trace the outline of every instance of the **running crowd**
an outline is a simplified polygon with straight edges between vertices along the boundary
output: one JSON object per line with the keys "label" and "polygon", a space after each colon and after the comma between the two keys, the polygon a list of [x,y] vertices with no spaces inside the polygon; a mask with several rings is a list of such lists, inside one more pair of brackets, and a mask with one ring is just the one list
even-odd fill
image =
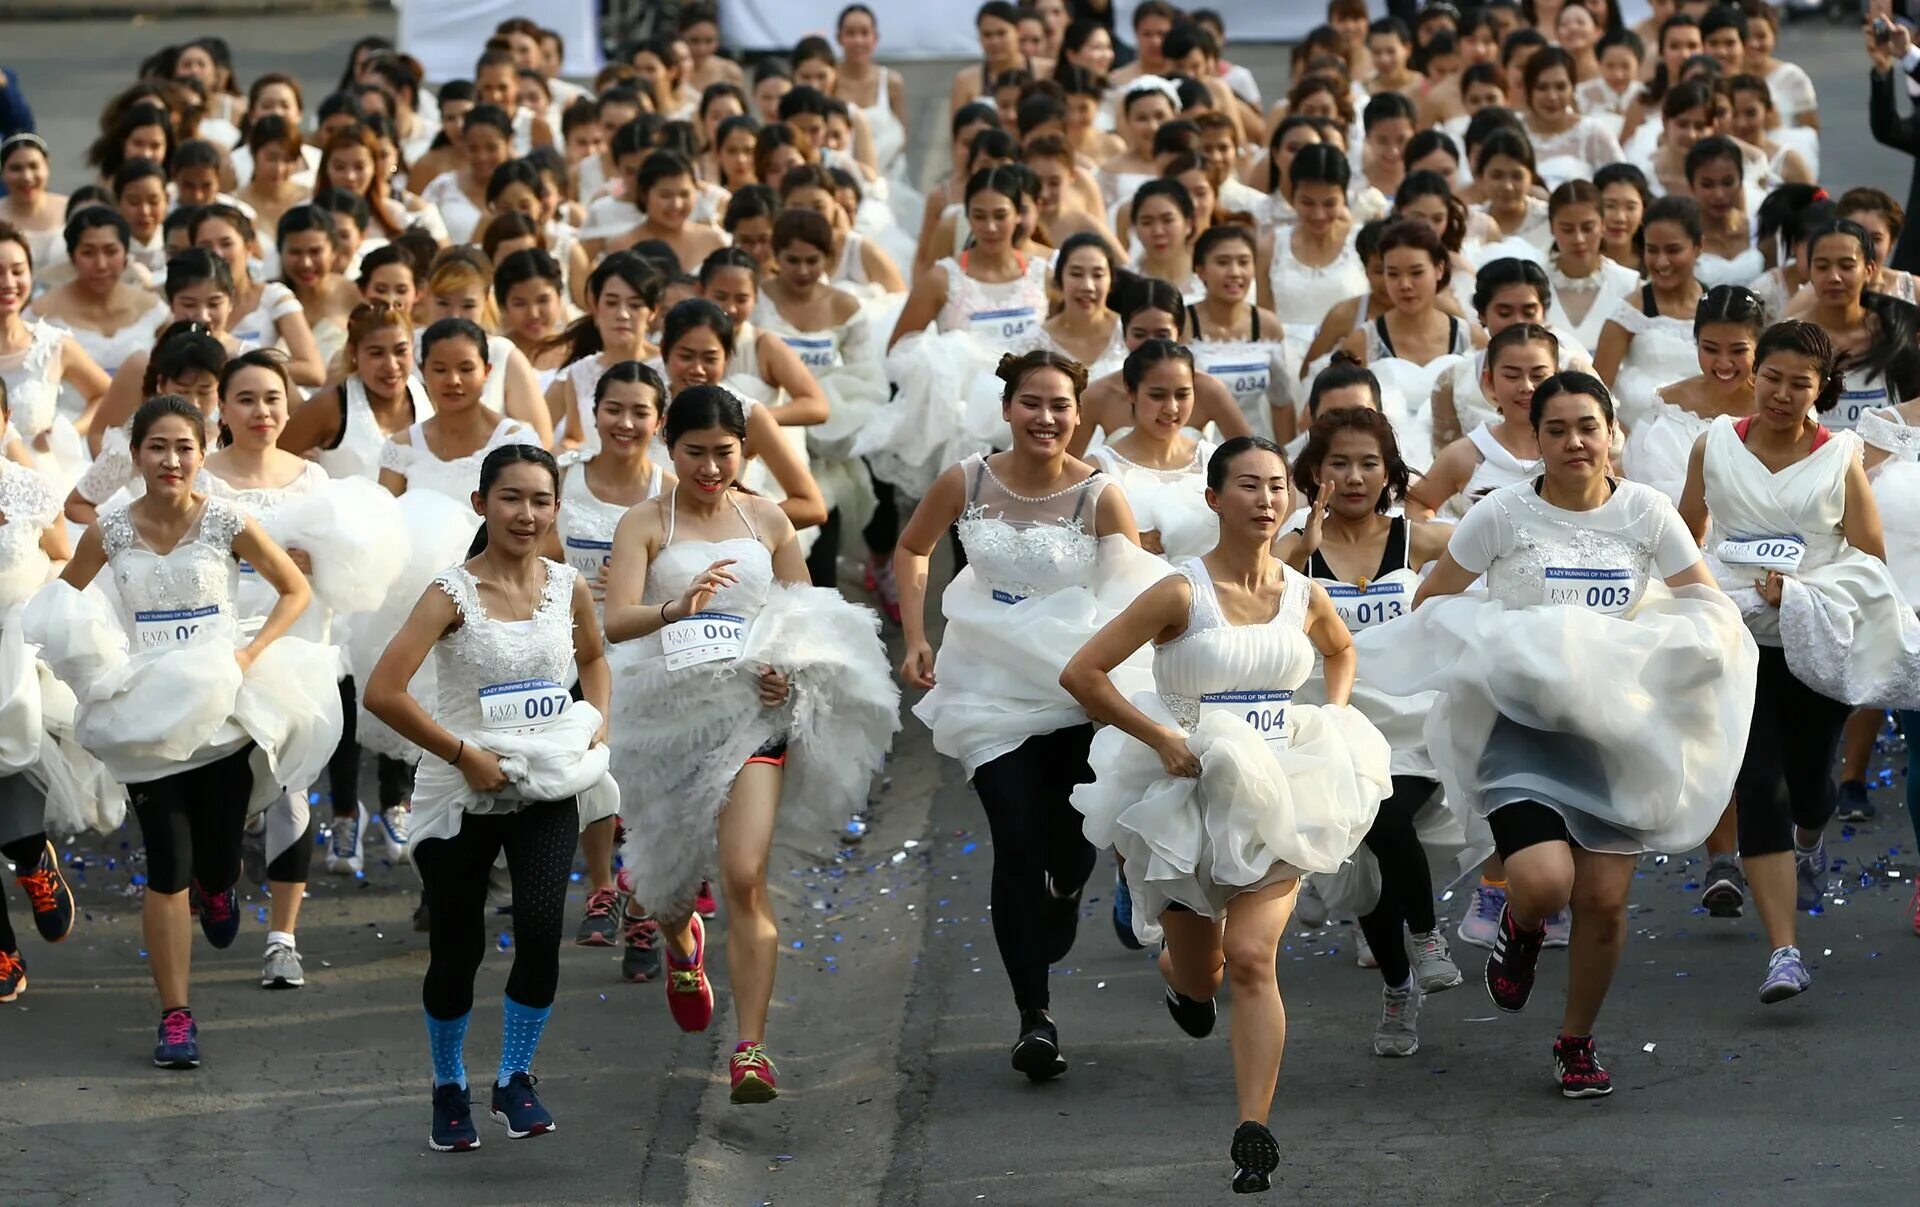
{"label": "running crowd", "polygon": [[[1884,190],[1821,183],[1818,103],[1806,72],[1775,55],[1780,16],[1761,0],[1661,0],[1631,29],[1613,0],[1430,2],[1410,24],[1341,0],[1294,51],[1286,91],[1228,60],[1220,15],[1143,0],[1124,31],[1057,0],[988,0],[975,16],[982,56],[951,82],[951,171],[924,197],[908,185],[905,82],[879,63],[875,10],[849,4],[832,32],[745,68],[722,52],[716,8],[696,2],[585,85],[559,77],[560,39],[522,18],[487,36],[468,79],[432,81],[384,39],[364,39],[317,106],[287,74],[240,76],[218,36],[158,49],[104,108],[90,149],[16,132],[0,143],[0,615],[0,846],[47,942],[76,924],[55,838],[135,823],[144,854],[143,939],[160,1007],[155,1065],[197,1068],[191,930],[219,949],[236,942],[243,873],[271,896],[261,985],[300,987],[299,906],[310,873],[363,874],[371,851],[417,871],[435,1151],[478,1148],[463,1052],[490,910],[510,906],[515,937],[488,1113],[516,1139],[555,1130],[529,1070],[555,997],[561,941],[621,947],[627,980],[660,981],[680,1028],[711,1024],[705,924],[725,900],[734,1103],[776,1096],[765,1033],[779,938],[766,882],[775,819],[827,835],[860,811],[901,723],[901,697],[975,789],[993,836],[992,927],[1018,1015],[1012,1067],[1038,1081],[1068,1069],[1047,988],[1108,857],[1119,941],[1156,949],[1172,1021],[1201,1038],[1233,983],[1234,1190],[1267,1190],[1280,1157],[1267,1123],[1286,1035],[1275,952],[1292,918],[1355,917],[1361,962],[1383,978],[1374,1053],[1415,1053],[1422,997],[1463,985],[1435,889],[1479,869],[1456,938],[1487,949],[1485,987],[1502,1011],[1526,1007],[1543,946],[1569,947],[1567,1003],[1551,1051],[1567,1097],[1610,1093],[1593,1032],[1623,947],[1636,857],[1707,850],[1703,907],[1718,918],[1754,908],[1770,940],[1761,1003],[1808,990],[1795,916],[1821,902],[1830,821],[1868,816],[1866,766],[1888,714],[1920,738],[1920,319],[1914,278],[1887,265],[1907,215]],[[1865,26],[1875,137],[1911,151],[1893,79],[1920,76],[1912,34],[1883,16]],[[19,943],[0,908],[0,1002],[27,989]],[[952,542],[938,650],[927,617],[933,558]],[[577,852],[591,889],[581,918],[564,916]],[[97,179],[64,195],[49,187],[82,153]]]}

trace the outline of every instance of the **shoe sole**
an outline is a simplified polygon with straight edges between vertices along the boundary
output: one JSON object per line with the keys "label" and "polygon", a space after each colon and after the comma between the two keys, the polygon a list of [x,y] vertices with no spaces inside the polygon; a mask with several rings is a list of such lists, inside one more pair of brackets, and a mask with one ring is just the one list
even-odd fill
{"label": "shoe sole", "polygon": [[1236,1173],[1232,1183],[1234,1193],[1260,1193],[1271,1189],[1271,1175],[1279,1167],[1278,1143],[1261,1135],[1243,1138],[1237,1137],[1230,1147],[1230,1158],[1235,1163]]}
{"label": "shoe sole", "polygon": [[304,987],[304,977],[293,979],[282,977],[267,978],[263,977],[261,983],[261,988],[272,991],[276,991],[296,989]]}
{"label": "shoe sole", "polygon": [[1188,1026],[1181,1017],[1179,1004],[1171,996],[1163,995],[1169,1013],[1176,1025],[1185,1034],[1194,1039],[1204,1039],[1211,1035],[1217,1024],[1217,1005],[1210,1013],[1204,1024],[1204,1028],[1197,1031]]}
{"label": "shoe sole", "polygon": [[582,947],[612,947],[616,945],[612,935],[595,932],[576,936],[574,945]]}
{"label": "shoe sole", "polygon": [[1719,881],[1711,885],[1703,892],[1701,900],[1710,916],[1720,918],[1741,918],[1744,911],[1745,893],[1730,881]]}
{"label": "shoe sole", "polygon": [[1056,1045],[1038,1037],[1016,1043],[1012,1053],[1011,1062],[1014,1069],[1036,1082],[1057,1078],[1067,1070],[1067,1064]]}
{"label": "shoe sole", "polygon": [[735,1104],[760,1104],[772,1101],[777,1097],[777,1087],[752,1074],[747,1074],[731,1090],[731,1101]]}
{"label": "shoe sole", "polygon": [[1487,950],[1492,950],[1494,945],[1494,939],[1491,935],[1484,940],[1470,933],[1462,926],[1456,929],[1457,937],[1464,943]]}
{"label": "shoe sole", "polygon": [[622,979],[628,983],[639,984],[649,983],[658,978],[658,971],[635,973],[622,972]]}
{"label": "shoe sole", "polygon": [[489,1118],[505,1127],[509,1139],[524,1139],[557,1132],[557,1123],[536,1126],[524,1132],[514,1131],[506,1116],[502,1113],[489,1109]]}
{"label": "shoe sole", "polygon": [[1584,1099],[1609,1096],[1613,1091],[1610,1085],[1603,1088],[1566,1088],[1563,1084],[1562,1091],[1563,1097],[1570,1099]]}
{"label": "shoe sole", "polygon": [[1416,1038],[1413,1045],[1404,1051],[1383,1049],[1377,1041],[1373,1044],[1373,1051],[1376,1056],[1387,1058],[1400,1058],[1412,1056],[1419,1051],[1419,1043]]}
{"label": "shoe sole", "polygon": [[330,856],[327,861],[327,872],[332,875],[349,876],[358,874],[364,871],[364,862],[359,866],[355,866],[350,862],[338,861]]}
{"label": "shoe sole", "polygon": [[471,1141],[462,1141],[454,1144],[444,1145],[437,1142],[429,1137],[429,1148],[434,1151],[444,1153],[459,1153],[477,1150],[482,1145],[477,1138]]}
{"label": "shoe sole", "polygon": [[155,1068],[170,1070],[183,1071],[193,1070],[200,1067],[201,1062],[197,1059],[188,1060],[178,1059],[170,1061],[163,1061],[156,1058],[153,1062]]}
{"label": "shoe sole", "polygon": [[0,997],[0,1003],[9,1003],[17,999],[27,989],[28,983],[27,978],[23,975],[11,991]]}
{"label": "shoe sole", "polygon": [[1500,1001],[1493,989],[1489,972],[1484,977],[1490,999],[1497,1009],[1505,1013],[1518,1014],[1523,1012],[1530,998],[1530,991],[1527,999],[1522,1001],[1516,1006],[1507,1006]]}
{"label": "shoe sole", "polygon": [[1416,978],[1416,983],[1422,994],[1429,995],[1446,991],[1463,985],[1465,980],[1464,973],[1456,969],[1452,979],[1442,982],[1429,983],[1420,981]]}
{"label": "shoe sole", "polygon": [[1758,999],[1764,1004],[1775,1004],[1790,999],[1807,991],[1810,987],[1810,983],[1799,987],[1787,984],[1763,987]]}
{"label": "shoe sole", "polygon": [[1869,811],[1852,810],[1854,811],[1837,812],[1835,816],[1837,820],[1854,822],[1874,820],[1877,816],[1877,810]]}

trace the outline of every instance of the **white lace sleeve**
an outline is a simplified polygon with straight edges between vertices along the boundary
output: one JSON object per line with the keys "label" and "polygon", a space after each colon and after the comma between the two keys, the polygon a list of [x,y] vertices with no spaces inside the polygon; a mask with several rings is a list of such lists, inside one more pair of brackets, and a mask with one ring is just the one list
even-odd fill
{"label": "white lace sleeve", "polygon": [[76,482],[74,490],[79,496],[97,507],[130,482],[135,474],[130,452],[123,443],[116,447],[103,448],[100,456],[91,463]]}
{"label": "white lace sleeve", "polygon": [[412,446],[400,444],[396,441],[390,439],[381,445],[379,457],[379,468],[383,470],[391,470],[406,478],[416,453]]}
{"label": "white lace sleeve", "polygon": [[230,551],[234,538],[246,528],[247,516],[237,505],[222,498],[209,496],[201,523],[201,540],[224,551]]}
{"label": "white lace sleeve", "polygon": [[1612,313],[1608,316],[1608,320],[1632,335],[1643,334],[1649,327],[1648,318],[1641,309],[1639,296],[1635,295],[1620,299]]}
{"label": "white lace sleeve", "polygon": [[1889,419],[1884,411],[1869,411],[1861,417],[1856,433],[1864,444],[1898,455],[1920,455],[1920,429]]}

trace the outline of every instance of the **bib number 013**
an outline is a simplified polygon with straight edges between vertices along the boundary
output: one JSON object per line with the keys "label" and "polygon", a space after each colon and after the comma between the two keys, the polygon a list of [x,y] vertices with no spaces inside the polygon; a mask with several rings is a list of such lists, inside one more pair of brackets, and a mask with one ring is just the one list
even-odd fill
{"label": "bib number 013", "polygon": [[1366,589],[1348,584],[1322,583],[1342,621],[1350,630],[1369,628],[1406,615],[1408,602],[1405,584],[1398,582],[1370,584]]}

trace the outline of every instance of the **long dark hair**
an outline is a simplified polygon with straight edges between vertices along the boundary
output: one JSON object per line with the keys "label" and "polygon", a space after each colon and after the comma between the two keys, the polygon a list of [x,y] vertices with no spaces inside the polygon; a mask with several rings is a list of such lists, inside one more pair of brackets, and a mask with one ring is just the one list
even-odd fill
{"label": "long dark hair", "polygon": [[[507,467],[516,464],[532,464],[544,468],[551,477],[556,498],[560,493],[561,481],[557,463],[550,452],[536,445],[515,442],[501,445],[490,451],[483,460],[479,472],[478,493],[484,499]],[[488,543],[487,525],[483,520],[467,551],[466,558],[471,559],[478,556],[486,550]]]}
{"label": "long dark hair", "polygon": [[665,290],[665,282],[659,273],[641,256],[629,250],[614,253],[601,262],[590,275],[587,282],[588,312],[551,341],[550,347],[563,347],[568,351],[564,362],[569,363],[597,355],[605,347],[592,312],[607,284],[617,277],[635,291],[650,310],[657,307]]}
{"label": "long dark hair", "polygon": [[[1850,367],[1864,370],[1864,380],[1883,379],[1905,399],[1920,395],[1920,347],[1916,347],[1916,332],[1920,330],[1920,307],[1869,289],[1861,292],[1861,304],[1878,330],[1864,354],[1854,358]],[[1863,261],[1872,269],[1878,266],[1871,238],[1865,228],[1853,220],[1841,218],[1820,223],[1804,231],[1810,258],[1817,241],[1830,236],[1843,236],[1857,241]]]}

